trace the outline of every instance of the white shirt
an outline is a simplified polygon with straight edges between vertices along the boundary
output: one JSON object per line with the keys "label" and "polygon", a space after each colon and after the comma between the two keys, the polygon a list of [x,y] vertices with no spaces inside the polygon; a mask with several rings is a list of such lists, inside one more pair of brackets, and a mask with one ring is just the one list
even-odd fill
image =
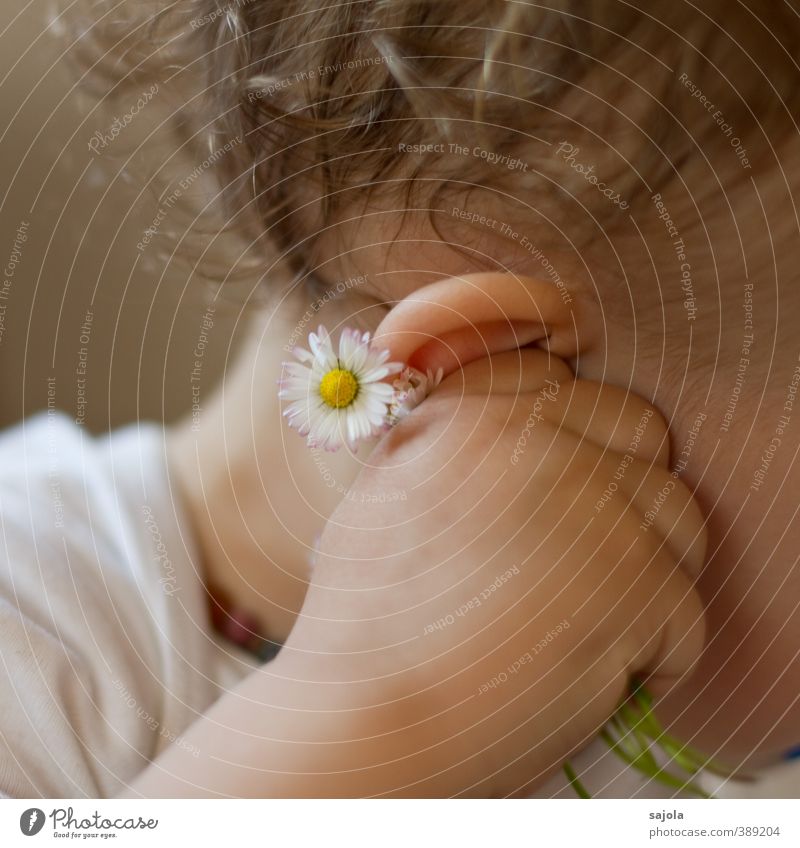
{"label": "white shirt", "polygon": [[[93,437],[63,414],[50,409],[0,434],[0,794],[16,797],[113,797],[169,743],[190,746],[181,735],[219,696],[257,666],[259,661],[215,635],[211,627],[194,544],[182,506],[171,497],[162,427],[154,424],[135,424],[102,437]],[[671,797],[672,791],[646,782],[597,741],[572,761],[588,789],[598,797]],[[718,794],[734,798],[756,793],[795,796],[800,765],[774,770],[755,786],[727,783]],[[535,797],[574,796],[563,777],[556,776]]]}
{"label": "white shirt", "polygon": [[188,745],[180,736],[196,718],[257,664],[257,660],[213,635],[195,549],[180,504],[171,498],[165,460],[163,430],[153,423],[133,425],[101,438],[92,437],[63,414],[49,409],[0,435],[0,792],[13,797],[113,797],[170,742]]}

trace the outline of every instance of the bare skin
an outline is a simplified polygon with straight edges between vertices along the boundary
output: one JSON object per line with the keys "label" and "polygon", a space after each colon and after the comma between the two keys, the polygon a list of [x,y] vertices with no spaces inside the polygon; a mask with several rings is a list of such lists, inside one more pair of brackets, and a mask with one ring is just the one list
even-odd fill
{"label": "bare skin", "polygon": [[[720,144],[712,180],[700,159],[686,163],[680,177],[695,190],[689,197],[676,182],[662,196],[691,251],[692,280],[699,307],[691,323],[676,283],[674,248],[654,210],[637,217],[637,228],[609,224],[601,239],[578,255],[566,243],[549,254],[568,283],[573,302],[567,318],[554,300],[550,313],[524,309],[511,317],[529,326],[561,327],[561,347],[552,347],[579,377],[625,387],[650,400],[667,419],[674,464],[686,446],[700,411],[708,417],[692,441],[691,455],[679,478],[692,489],[705,515],[710,547],[696,584],[706,612],[707,641],[696,672],[678,687],[666,686],[657,710],[680,736],[734,764],[767,762],[800,740],[800,681],[796,501],[800,428],[791,425],[782,435],[777,457],[757,492],[750,487],[775,430],[796,362],[797,222],[791,201],[798,188],[798,142],[787,138],[778,149],[781,168],[764,168],[750,178]],[[305,616],[325,593],[316,586],[307,599],[309,550],[348,488],[364,468],[369,453],[323,457],[336,485],[328,489],[324,475],[299,438],[278,430],[279,411],[273,390],[284,345],[308,304],[301,298],[268,317],[263,340],[257,336],[214,409],[205,415],[197,446],[187,424],[169,437],[176,482],[184,492],[200,538],[209,575],[228,586],[244,604],[257,611],[274,637],[308,645],[321,636],[294,623],[301,608]],[[331,285],[356,273],[369,276],[363,322],[374,329],[392,305],[443,276],[476,271],[476,262],[439,243],[424,221],[411,222],[406,238],[387,248],[385,234],[401,232],[380,208],[373,219],[363,214],[336,230],[336,242],[319,251],[338,260],[319,263],[318,276]],[[730,427],[720,428],[735,382],[744,337],[743,302],[747,283],[756,284],[755,341]],[[294,695],[279,682],[256,675],[242,685],[272,704],[281,696],[317,704],[320,690],[314,683]],[[500,267],[531,274],[536,268],[518,245],[496,241],[479,245]],[[331,792],[331,784],[280,784],[259,784],[264,794]],[[442,328],[428,328],[417,313],[410,325],[388,323],[390,345],[398,343],[394,332],[438,334]],[[331,326],[358,311],[348,303],[322,308],[318,319]],[[240,722],[240,700],[234,694],[214,707],[229,725]],[[486,355],[486,327],[478,339],[462,339],[465,346]],[[507,219],[508,210],[491,208],[484,197],[474,211]],[[527,774],[546,769],[557,759],[552,749]],[[400,344],[397,356],[414,355],[418,346]],[[369,782],[349,785],[346,792],[371,791]],[[261,749],[257,769],[277,753]],[[237,794],[243,784],[233,781],[223,793]],[[210,765],[202,783],[208,787],[216,766]],[[351,739],[353,727],[330,729]],[[293,662],[285,652],[275,670]],[[251,727],[264,727],[263,710]],[[162,791],[144,782],[139,791]],[[513,348],[507,336],[497,350]],[[442,791],[460,791],[458,781]],[[288,735],[304,731],[285,725]]]}
{"label": "bare skin", "polygon": [[[393,310],[381,326],[381,339],[400,356],[423,364],[451,356],[451,375],[415,413],[383,439],[356,476],[352,492],[408,492],[406,500],[363,505],[353,498],[340,499],[322,534],[319,557],[300,611],[280,656],[225,695],[185,734],[202,754],[189,760],[177,746],[166,751],[132,783],[130,795],[333,796],[392,795],[507,795],[528,792],[592,737],[622,697],[631,672],[649,673],[653,689],[664,693],[689,673],[701,653],[704,627],[702,607],[688,575],[701,569],[706,545],[702,516],[682,482],[675,481],[674,497],[646,533],[639,527],[654,495],[670,481],[666,428],[659,414],[637,396],[602,384],[575,380],[561,357],[531,348],[509,350],[508,333],[490,320],[479,339],[463,327],[493,307],[532,343],[546,339],[565,356],[575,355],[574,314],[548,284],[494,274],[468,278],[475,295],[454,324],[449,306],[466,280],[442,280]],[[599,514],[595,509],[643,417],[648,422],[620,492]],[[276,599],[254,557],[249,582],[264,579],[265,611]],[[452,613],[494,584],[491,599],[458,617]],[[531,649],[546,633],[559,631],[549,649],[532,655]],[[525,655],[531,656],[500,686],[490,684]],[[531,434],[515,464],[510,459],[526,426]],[[446,346],[420,344],[433,338],[450,340]],[[432,629],[432,622],[453,620],[453,625]],[[211,556],[208,569],[225,567]],[[531,409],[542,413],[531,428]],[[319,519],[308,518],[309,535]]]}

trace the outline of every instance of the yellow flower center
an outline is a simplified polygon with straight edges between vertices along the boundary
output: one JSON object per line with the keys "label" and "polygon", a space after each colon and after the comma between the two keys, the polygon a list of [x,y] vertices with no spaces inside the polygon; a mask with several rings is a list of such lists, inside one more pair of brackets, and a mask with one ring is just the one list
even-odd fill
{"label": "yellow flower center", "polygon": [[359,389],[359,384],[352,372],[338,368],[330,371],[321,379],[319,390],[321,397],[326,404],[333,408],[343,408],[349,406],[357,396]]}

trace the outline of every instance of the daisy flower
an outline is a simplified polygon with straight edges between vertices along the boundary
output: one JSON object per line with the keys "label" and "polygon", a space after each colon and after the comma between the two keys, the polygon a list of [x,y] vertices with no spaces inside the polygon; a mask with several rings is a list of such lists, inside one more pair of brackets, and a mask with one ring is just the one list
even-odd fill
{"label": "daisy flower", "polygon": [[386,421],[389,426],[395,425],[413,409],[420,404],[441,381],[443,376],[443,371],[440,367],[435,374],[429,368],[425,374],[418,370],[406,365],[393,383],[394,396],[390,405]]}
{"label": "daisy flower", "polygon": [[279,397],[287,403],[284,413],[290,426],[306,437],[308,446],[334,451],[346,444],[353,450],[361,440],[377,435],[385,428],[388,410],[394,398],[394,388],[382,380],[404,368],[401,363],[388,362],[389,351],[375,349],[370,343],[370,334],[348,329],[342,330],[337,353],[326,329],[321,325],[316,332],[309,335],[310,352],[298,347],[292,351],[298,362],[283,363],[284,369],[279,385]]}

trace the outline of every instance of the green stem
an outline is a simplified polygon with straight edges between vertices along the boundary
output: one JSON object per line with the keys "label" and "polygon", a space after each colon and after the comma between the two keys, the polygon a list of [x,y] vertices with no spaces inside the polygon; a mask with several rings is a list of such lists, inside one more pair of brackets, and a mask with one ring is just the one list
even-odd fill
{"label": "green stem", "polygon": [[567,760],[563,765],[563,769],[573,789],[580,798],[589,799],[592,797],[577,776],[571,764]]}
{"label": "green stem", "polygon": [[[666,732],[653,712],[653,699],[641,680],[635,678],[631,683],[629,694],[599,734],[613,752],[625,762],[646,776],[666,786],[688,792],[703,798],[714,798],[691,780],[702,770],[728,778],[734,773]],[[659,765],[653,754],[653,747],[659,747],[687,776],[681,777],[668,771]],[[563,768],[576,794],[583,799],[591,797],[575,773],[570,763],[565,762]]]}
{"label": "green stem", "polygon": [[609,747],[623,760],[647,776],[667,786],[689,792],[704,798],[711,798],[709,794],[689,780],[680,778],[668,772],[664,768],[656,766],[654,770],[638,756],[631,756],[611,735],[605,728],[600,735]]}

